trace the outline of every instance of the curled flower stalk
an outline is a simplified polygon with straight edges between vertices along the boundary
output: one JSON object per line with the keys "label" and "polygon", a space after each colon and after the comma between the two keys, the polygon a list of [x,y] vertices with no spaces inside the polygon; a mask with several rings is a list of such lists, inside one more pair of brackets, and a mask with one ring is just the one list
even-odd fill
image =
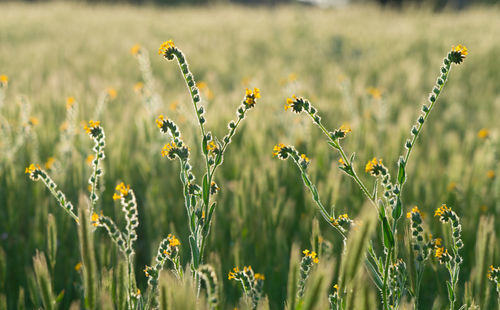
{"label": "curled flower stalk", "polygon": [[307,169],[310,163],[309,159],[305,154],[301,154],[292,146],[279,143],[280,144],[275,145],[273,151],[273,156],[277,157],[282,160],[285,160],[291,158],[300,170],[304,184],[311,192],[313,199],[317,206],[323,219],[329,223],[332,227],[338,231],[345,241],[347,229],[351,226],[352,222],[346,214],[336,218],[334,209],[332,207],[331,212],[327,211],[320,199],[318,191],[316,187],[311,181],[307,172]]}
{"label": "curled flower stalk", "polygon": [[251,309],[257,309],[258,304],[261,299],[263,291],[263,286],[265,278],[264,275],[254,272],[251,266],[245,266],[242,271],[237,267],[233,268],[233,271],[228,273],[228,280],[234,280],[240,282],[246,296],[251,302]]}
{"label": "curled flower stalk", "polygon": [[85,131],[94,142],[93,150],[95,153],[94,159],[92,161],[92,165],[93,171],[88,181],[91,189],[90,198],[91,206],[90,210],[90,214],[93,214],[98,199],[97,190],[99,178],[103,176],[103,170],[99,163],[105,158],[104,147],[105,149],[105,136],[103,128],[100,126],[100,122],[96,121],[90,120],[88,124],[83,127]]}
{"label": "curled flower stalk", "polygon": [[487,276],[489,280],[493,282],[494,283],[496,287],[497,299],[498,305],[500,305],[500,267],[495,267],[492,265],[490,265]]}
{"label": "curled flower stalk", "polygon": [[155,309],[159,307],[158,294],[159,275],[165,264],[168,261],[172,262],[174,267],[173,272],[179,278],[181,278],[183,274],[180,264],[179,250],[180,242],[174,235],[170,234],[166,238],[162,240],[158,248],[154,263],[152,266],[145,266],[144,272],[148,280],[148,285],[150,289],[150,292],[148,296],[148,308]]}
{"label": "curled flower stalk", "polygon": [[423,275],[425,264],[428,259],[429,258],[433,248],[441,246],[441,238],[432,239],[426,242],[424,241],[423,217],[418,207],[414,206],[410,212],[408,212],[406,217],[410,220],[411,244],[412,249],[415,254],[416,276],[416,281],[414,289],[414,309],[418,309],[419,305],[420,287]]}
{"label": "curled flower stalk", "polygon": [[[399,169],[398,167],[397,181],[393,191],[395,197],[392,201],[392,208],[402,209],[403,207],[401,196],[402,191],[407,178],[407,174],[406,169],[410,156],[423,127],[435,105],[446,83],[453,64],[460,64],[468,54],[466,46],[458,45],[451,50],[444,59],[442,67],[440,69],[440,74],[429,96],[427,104],[423,104],[421,109],[422,113],[417,117],[417,124],[413,125],[410,131],[411,137],[405,143],[406,152],[404,156],[400,156],[398,163]],[[395,226],[397,221],[396,219],[394,224]]]}
{"label": "curled flower stalk", "polygon": [[78,216],[74,212],[72,202],[68,201],[64,193],[60,190],[58,188],[56,184],[44,170],[38,165],[32,164],[24,170],[27,175],[28,173],[31,180],[36,181],[41,180],[51,193],[56,199],[60,206],[74,219],[77,224],[78,222]]}
{"label": "curled flower stalk", "polygon": [[444,204],[435,211],[435,216],[438,217],[441,223],[450,225],[452,241],[451,247],[452,253],[448,253],[448,250],[443,247],[436,246],[435,257],[439,260],[440,264],[444,264],[449,273],[450,279],[447,283],[448,296],[451,310],[455,310],[456,292],[456,288],[459,278],[460,270],[460,266],[463,260],[458,251],[463,247],[463,242],[461,238],[462,229],[458,215],[450,208]]}

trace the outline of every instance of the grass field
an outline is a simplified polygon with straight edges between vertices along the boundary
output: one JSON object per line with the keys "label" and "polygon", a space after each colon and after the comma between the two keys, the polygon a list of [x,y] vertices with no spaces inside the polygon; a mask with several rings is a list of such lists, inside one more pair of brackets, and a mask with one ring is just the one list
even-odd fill
{"label": "grass field", "polygon": [[[460,12],[433,13],[426,10],[385,10],[369,6],[322,10],[310,7],[212,7],[190,8],[108,6],[55,3],[30,5],[3,2],[0,6],[0,74],[9,76],[4,102],[0,109],[2,128],[0,146],[0,308],[37,308],[42,305],[33,280],[33,259],[36,249],[48,253],[48,216],[53,214],[57,230],[57,257],[50,271],[54,295],[64,292],[58,308],[83,305],[83,279],[75,267],[81,260],[77,226],[40,182],[32,182],[23,171],[31,162],[43,165],[51,156],[57,160],[48,172],[76,207],[80,193],[88,194],[87,181],[92,170],[86,161],[93,145],[80,124],[82,120],[95,119],[99,97],[112,87],[118,95],[104,105],[99,119],[106,133],[106,154],[99,209],[124,226],[118,204],[112,200],[114,186],[122,181],[131,185],[137,198],[139,221],[135,267],[138,287],[146,293],[147,281],[142,269],[151,263],[159,242],[171,232],[181,240],[180,255],[183,266],[189,266],[189,235],[177,162],[160,157],[161,148],[167,141],[156,128],[154,119],[161,113],[176,121],[190,149],[195,172],[200,175],[203,165],[197,121],[178,67],[156,54],[162,42],[171,39],[184,52],[196,80],[207,83],[201,97],[207,112],[207,125],[216,136],[223,137],[247,88],[260,87],[262,97],[248,115],[229,147],[216,180],[221,189],[206,250],[206,262],[214,266],[221,286],[221,309],[234,309],[243,293],[227,276],[234,266],[250,266],[265,277],[264,291],[271,309],[284,309],[291,256],[299,261],[299,250],[312,248],[313,224],[317,218],[325,249],[316,270],[337,278],[343,242],[332,228],[323,222],[295,166],[272,157],[273,146],[277,143],[293,144],[310,158],[309,173],[321,195],[324,205],[355,218],[378,217],[354,182],[338,168],[338,154],[328,146],[321,131],[305,116],[283,111],[286,98],[295,94],[308,98],[319,110],[325,124],[332,130],[347,122],[353,131],[342,142],[348,151],[356,151],[355,164],[363,181],[373,185],[373,178],[364,173],[364,164],[375,156],[381,158],[394,177],[397,173],[397,162],[412,126],[439,73],[439,67],[452,45],[465,44],[470,51],[463,64],[453,67],[448,82],[420,137],[407,170],[403,215],[416,204],[423,213],[425,228],[446,239],[446,232],[433,213],[443,202],[452,207],[462,220],[464,247],[461,251],[464,260],[458,282],[457,305],[480,305],[482,309],[498,309],[494,284],[487,280],[488,265],[499,266],[500,200],[499,166],[500,64],[500,11],[498,7],[474,8]],[[423,274],[420,309],[447,309],[446,270],[433,257]],[[137,43],[149,52],[156,91],[162,103],[150,114],[133,86],[143,80],[137,60],[129,51]],[[94,233],[98,278],[114,279],[110,272],[122,258],[102,228]],[[65,159],[60,128],[66,117],[66,98],[72,96],[78,102],[74,124],[77,131]],[[359,305],[381,299],[361,261],[357,269]],[[398,224],[399,257],[406,257],[408,220],[404,217]],[[326,307],[330,278],[321,287],[318,310]],[[379,228],[372,236],[376,251],[382,253]],[[100,283],[104,295],[112,291],[110,281]],[[400,308],[412,308],[411,298],[405,296]],[[37,125],[22,125],[30,116],[38,119]],[[488,129],[489,137],[478,137],[480,129]]]}

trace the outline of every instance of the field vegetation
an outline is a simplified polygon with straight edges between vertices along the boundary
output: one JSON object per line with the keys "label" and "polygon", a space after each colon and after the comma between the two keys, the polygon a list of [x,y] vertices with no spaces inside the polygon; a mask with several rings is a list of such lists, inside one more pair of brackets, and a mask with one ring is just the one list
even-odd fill
{"label": "field vegetation", "polygon": [[[323,9],[299,6],[265,7],[218,6],[170,8],[53,3],[34,4],[0,3],[0,303],[0,308],[124,308],[153,306],[151,277],[160,244],[168,245],[169,261],[158,283],[160,304],[171,309],[220,308],[298,309],[329,308],[333,298],[343,299],[350,309],[374,309],[389,297],[379,292],[364,257],[371,251],[382,257],[388,241],[379,222],[380,214],[349,174],[322,131],[307,115],[286,112],[287,98],[308,98],[321,116],[321,122],[332,131],[344,125],[343,148],[356,153],[353,163],[360,181],[372,190],[375,179],[369,173],[381,157],[394,182],[398,176],[398,162],[423,105],[427,103],[451,46],[464,43],[469,51],[462,64],[454,65],[415,145],[405,170],[402,216],[392,237],[400,244],[387,255],[405,259],[410,291],[419,274],[413,274],[412,223],[421,218],[424,240],[431,241],[439,237],[448,250],[459,249],[462,260],[454,292],[456,309],[465,304],[467,308],[498,309],[498,298],[498,278],[500,224],[500,138],[498,130],[500,66],[500,11],[497,7],[473,8],[459,12],[406,9],[396,11],[369,6]],[[194,225],[188,217],[179,172],[183,161],[168,161],[171,143],[161,115],[175,122],[182,132],[182,142],[189,146],[190,162],[201,192],[196,205],[203,206]],[[420,274],[419,309],[450,309],[448,284],[450,273],[433,250]],[[353,225],[346,241],[320,211],[295,164],[276,160],[276,144],[292,145],[307,158],[307,173],[328,212],[334,205],[336,215],[348,214]],[[167,61],[157,49],[170,38],[184,54],[197,84],[203,113],[196,112],[177,60]],[[211,155],[215,161],[231,120],[238,120],[238,107],[250,108],[234,135],[214,178],[213,193],[201,184]],[[47,172],[74,207],[62,208],[43,184],[29,180],[38,165]],[[189,239],[208,214],[210,194],[217,203],[198,260]],[[445,203],[460,220],[462,248],[448,225],[441,223]],[[107,234],[112,221],[129,237],[125,247]],[[253,291],[242,291],[238,281],[248,270],[249,265],[256,284]],[[416,301],[404,289],[398,304],[401,309],[412,309]],[[202,113],[206,129],[220,140],[202,141],[199,124]],[[105,149],[98,131],[105,130]],[[95,215],[82,206],[95,206]]]}

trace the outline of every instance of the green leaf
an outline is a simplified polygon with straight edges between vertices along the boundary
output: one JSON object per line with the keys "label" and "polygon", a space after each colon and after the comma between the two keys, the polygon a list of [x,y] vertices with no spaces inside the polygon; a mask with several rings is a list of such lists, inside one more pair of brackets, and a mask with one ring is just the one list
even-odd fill
{"label": "green leaf", "polygon": [[398,183],[402,185],[405,182],[406,178],[406,174],[405,169],[406,164],[404,161],[403,157],[401,155],[399,162],[398,179]]}
{"label": "green leaf", "polygon": [[199,250],[196,244],[196,242],[193,236],[190,236],[189,239],[191,250],[193,257],[193,261],[194,267],[196,270],[199,266]]}
{"label": "green leaf", "polygon": [[454,296],[453,289],[449,281],[446,281],[448,293],[448,296],[450,304],[454,302]]}
{"label": "green leaf", "polygon": [[202,143],[202,150],[205,155],[208,154],[207,143],[207,139],[206,134],[203,138]]}
{"label": "green leaf", "polygon": [[369,268],[367,268],[373,280],[373,281],[379,290],[382,291],[383,283],[382,279],[378,271],[373,265],[370,261],[369,259],[365,259],[365,265]]}
{"label": "green leaf", "polygon": [[399,194],[397,197],[396,205],[393,210],[392,213],[392,218],[396,221],[401,217],[402,213],[402,204]]}
{"label": "green leaf", "polygon": [[384,236],[384,244],[386,248],[392,248],[394,245],[394,237],[392,231],[388,222],[387,217],[383,217],[382,219],[382,223]]}
{"label": "green leaf", "polygon": [[209,197],[210,186],[208,183],[208,176],[206,173],[203,178],[203,189],[202,187],[203,193],[202,191],[203,197],[203,202],[206,204],[204,205],[208,205],[208,201]]}
{"label": "green leaf", "polygon": [[64,297],[64,295],[65,291],[63,289],[58,295],[56,298],[55,302],[56,304],[60,302],[61,302]]}

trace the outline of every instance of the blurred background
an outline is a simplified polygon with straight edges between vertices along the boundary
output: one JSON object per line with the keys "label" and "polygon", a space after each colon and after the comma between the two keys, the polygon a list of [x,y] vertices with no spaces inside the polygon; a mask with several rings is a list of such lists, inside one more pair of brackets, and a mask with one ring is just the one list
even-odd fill
{"label": "blurred background", "polygon": [[[311,230],[318,212],[292,163],[274,159],[271,154],[275,143],[293,144],[311,159],[310,172],[324,203],[356,219],[367,201],[353,182],[338,169],[338,154],[328,146],[322,133],[305,115],[297,115],[283,109],[286,98],[296,94],[311,99],[330,131],[347,123],[353,130],[343,142],[348,152],[356,152],[356,168],[370,187],[374,180],[363,172],[365,163],[375,156],[382,158],[394,177],[403,145],[438,76],[442,61],[453,45],[464,44],[470,49],[464,63],[453,67],[449,80],[419,139],[409,164],[404,213],[416,205],[425,213],[425,231],[444,238],[444,229],[432,212],[445,202],[463,218],[464,240],[464,265],[460,280],[460,296],[468,296],[485,309],[494,309],[494,289],[486,280],[487,266],[500,264],[498,243],[500,204],[498,116],[500,112],[500,7],[493,1],[440,0],[408,1],[201,1],[158,1],[16,1],[0,2],[0,74],[8,78],[2,89],[0,152],[0,305],[11,309],[40,307],[40,300],[33,287],[33,260],[36,249],[47,252],[47,214],[53,214],[57,225],[57,258],[52,272],[54,292],[63,294],[59,308],[66,309],[82,301],[82,284],[76,226],[41,183],[32,182],[23,171],[30,163],[41,163],[75,206],[81,193],[86,194],[90,169],[91,141],[82,129],[81,121],[99,119],[106,133],[106,156],[99,209],[123,226],[124,219],[112,196],[115,185],[122,181],[132,186],[138,199],[140,224],[136,249],[136,274],[140,289],[146,291],[146,279],[141,270],[151,261],[160,240],[172,232],[181,239],[181,256],[185,265],[189,257],[186,221],[178,176],[178,163],[160,157],[161,147],[168,141],[159,133],[153,120],[161,113],[177,122],[192,153],[198,180],[202,170],[198,131],[192,106],[177,65],[157,55],[160,43],[171,38],[185,54],[200,88],[207,113],[207,126],[218,138],[223,136],[247,88],[259,87],[263,96],[245,120],[230,147],[216,180],[221,189],[206,258],[215,267],[223,288],[222,303],[232,310],[241,295],[235,283],[227,281],[227,273],[235,266],[252,265],[255,271],[266,275],[265,290],[271,309],[283,309],[292,244],[311,249]],[[433,259],[423,279],[422,305],[426,309],[446,308],[445,270]],[[120,256],[104,231],[95,231],[97,257],[100,274],[109,275]],[[319,257],[339,261],[342,241],[326,224],[319,222],[325,252]],[[152,88],[146,91],[155,98],[152,106],[140,85],[150,78]],[[398,237],[402,240],[409,223],[401,221]],[[376,297],[375,288],[365,274],[365,287]],[[73,97],[74,116],[68,116],[68,97]],[[131,48],[140,44],[142,59]]]}

